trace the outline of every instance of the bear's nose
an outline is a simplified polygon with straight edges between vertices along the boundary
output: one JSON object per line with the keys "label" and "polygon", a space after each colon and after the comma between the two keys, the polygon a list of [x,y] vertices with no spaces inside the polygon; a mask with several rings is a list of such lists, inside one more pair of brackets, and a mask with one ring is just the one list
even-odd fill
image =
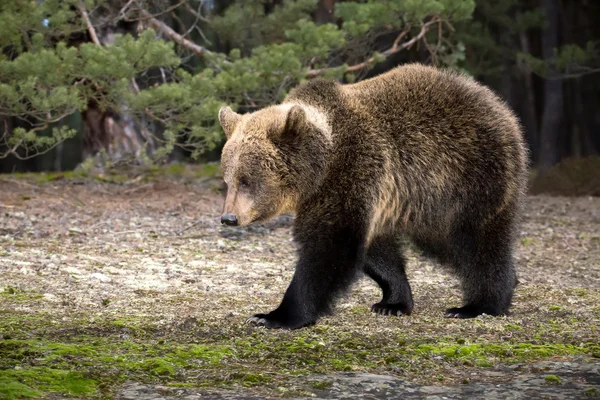
{"label": "bear's nose", "polygon": [[227,225],[232,226],[236,226],[238,223],[237,216],[233,214],[228,213],[221,216],[221,223]]}

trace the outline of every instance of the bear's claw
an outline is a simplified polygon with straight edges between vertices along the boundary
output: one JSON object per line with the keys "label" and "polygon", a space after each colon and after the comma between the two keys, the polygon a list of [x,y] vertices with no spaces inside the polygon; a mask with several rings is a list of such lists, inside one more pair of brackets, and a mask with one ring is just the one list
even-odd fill
{"label": "bear's claw", "polygon": [[254,325],[271,329],[286,329],[290,330],[297,329],[309,326],[315,324],[312,321],[308,322],[303,322],[295,320],[281,320],[269,314],[256,314],[247,319],[246,323]]}
{"label": "bear's claw", "polygon": [[469,305],[466,306],[447,309],[444,315],[445,318],[452,318],[465,319],[474,318],[480,315],[484,314],[496,316],[503,314],[488,307],[484,307]]}
{"label": "bear's claw", "polygon": [[254,324],[258,326],[264,326],[266,323],[267,322],[265,318],[261,318],[257,316],[251,316],[253,317],[249,317],[246,321],[247,324]]}
{"label": "bear's claw", "polygon": [[394,316],[410,315],[405,305],[375,303],[372,306],[370,311],[379,315]]}

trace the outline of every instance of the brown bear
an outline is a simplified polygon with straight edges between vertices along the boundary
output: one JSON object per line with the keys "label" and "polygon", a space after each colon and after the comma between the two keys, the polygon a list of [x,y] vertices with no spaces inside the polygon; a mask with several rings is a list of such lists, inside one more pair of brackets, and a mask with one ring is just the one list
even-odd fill
{"label": "brown bear", "polygon": [[519,122],[509,108],[490,90],[463,74],[419,64],[409,64],[357,83],[343,85],[333,80],[317,79],[300,84],[287,95],[283,102],[242,116],[224,106],[219,112],[219,120],[227,136],[221,160],[227,194],[221,220],[223,224],[243,226],[289,212],[295,212],[293,234],[298,246],[298,258],[294,275],[279,307],[267,314],[257,314],[248,321],[270,328],[295,329],[314,324],[319,317],[331,311],[334,301],[363,271],[381,287],[383,299],[372,306],[372,311],[380,314],[409,315],[413,309],[412,295],[405,271],[406,264],[399,238],[408,238],[424,252],[452,269],[461,280],[464,302],[462,307],[447,309],[445,317],[472,318],[484,313],[494,316],[504,314],[510,306],[516,279],[513,251],[519,212],[526,185],[528,154]]}

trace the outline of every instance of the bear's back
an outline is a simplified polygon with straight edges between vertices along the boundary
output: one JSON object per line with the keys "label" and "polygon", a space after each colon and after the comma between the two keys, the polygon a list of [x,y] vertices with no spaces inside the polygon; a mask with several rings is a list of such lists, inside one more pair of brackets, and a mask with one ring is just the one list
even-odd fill
{"label": "bear's back", "polygon": [[[286,101],[306,103],[318,107],[326,113],[332,128],[336,158],[341,164],[339,171],[346,171],[351,163],[356,171],[372,171],[380,181],[394,182],[389,191],[396,193],[401,198],[410,198],[412,207],[419,210],[417,220],[442,218],[450,212],[445,208],[480,209],[484,215],[491,209],[502,209],[509,203],[517,202],[524,189],[526,179],[527,153],[520,125],[511,110],[490,90],[468,77],[458,73],[417,64],[407,64],[369,79],[353,84],[342,85],[334,81],[319,79],[300,85],[291,92]],[[372,170],[376,164],[383,175]]]}
{"label": "bear's back", "polygon": [[493,92],[465,75],[448,70],[443,70],[419,64],[410,64],[398,67],[378,76],[353,84],[340,86],[352,106],[369,112],[389,126],[420,129],[423,133],[438,134],[442,133],[456,137],[474,134],[473,130],[480,126],[502,123],[507,125],[503,130],[519,133],[518,124],[513,114]]}

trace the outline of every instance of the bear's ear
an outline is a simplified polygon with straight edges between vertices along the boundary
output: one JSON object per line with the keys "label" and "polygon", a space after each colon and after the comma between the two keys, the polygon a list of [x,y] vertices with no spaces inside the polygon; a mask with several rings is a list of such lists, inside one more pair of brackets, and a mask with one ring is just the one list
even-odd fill
{"label": "bear's ear", "polygon": [[288,112],[287,116],[286,121],[284,132],[285,133],[292,131],[298,131],[306,121],[306,115],[302,107],[298,105],[294,105]]}
{"label": "bear's ear", "polygon": [[228,106],[224,106],[220,108],[218,115],[219,121],[226,135],[226,138],[229,139],[234,131],[237,124],[241,118],[241,115],[235,112]]}
{"label": "bear's ear", "polygon": [[284,141],[289,141],[294,140],[303,129],[304,125],[308,123],[306,114],[302,107],[298,105],[293,105],[287,113],[285,123],[282,131],[278,134],[278,139]]}

